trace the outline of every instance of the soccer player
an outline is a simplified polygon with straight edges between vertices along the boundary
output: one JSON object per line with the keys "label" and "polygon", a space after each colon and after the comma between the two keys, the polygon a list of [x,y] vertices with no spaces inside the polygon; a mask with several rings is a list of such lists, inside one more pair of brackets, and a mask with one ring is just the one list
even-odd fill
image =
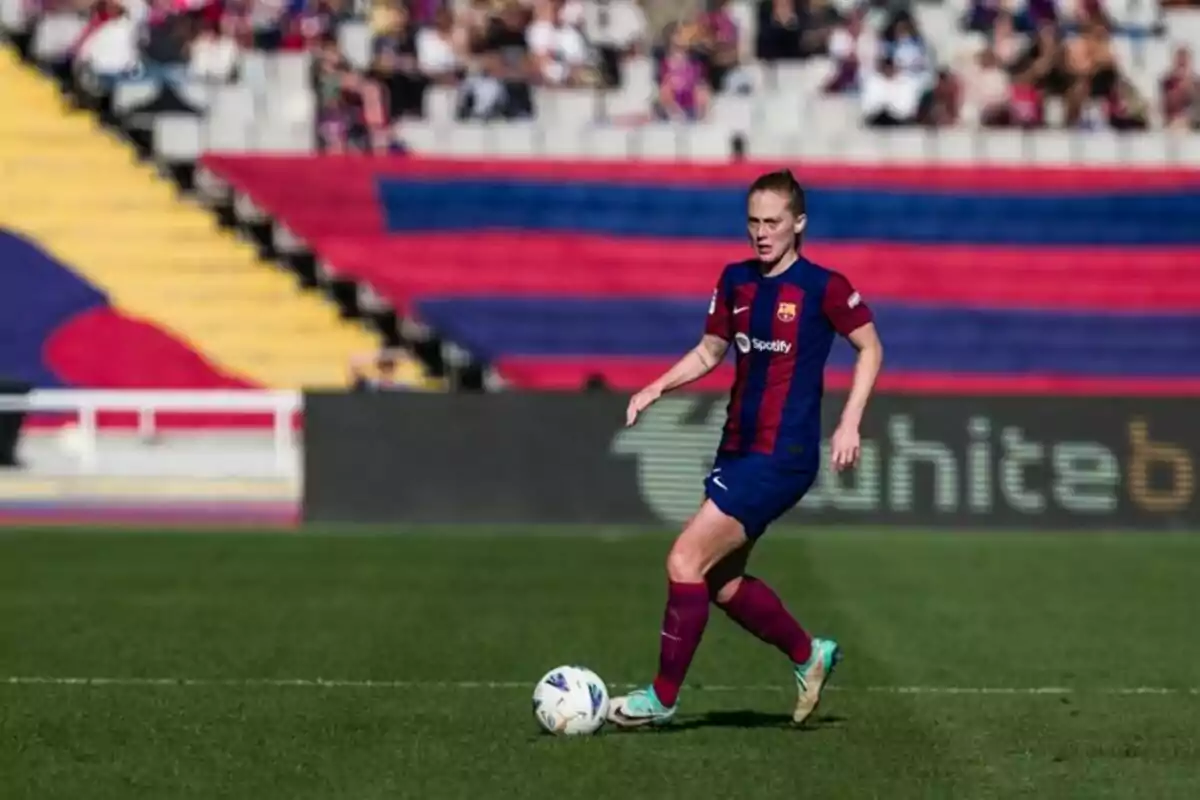
{"label": "soccer player", "polygon": [[800,501],[817,476],[820,459],[820,418],[824,368],[836,334],[846,337],[858,351],[852,387],[831,443],[833,468],[840,471],[855,464],[860,450],[859,424],[882,363],[882,347],[869,309],[844,276],[802,258],[798,250],[807,221],[804,192],[789,170],[761,175],[748,191],[748,233],[757,258],[725,267],[709,307],[704,335],[699,344],[657,380],[635,395],[627,407],[627,426],[663,394],[697,380],[720,364],[731,342],[736,348],[736,371],[723,434],[714,466],[705,480],[705,500],[674,543],[667,558],[668,598],[660,635],[659,670],[651,686],[612,700],[609,721],[620,727],[664,724],[676,714],[678,694],[707,624],[711,601],[751,634],[781,650],[792,662],[799,694],[792,720],[799,725],[816,710],[824,686],[841,656],[834,640],[809,637],[766,583],[744,572],[751,552],[767,526]]}

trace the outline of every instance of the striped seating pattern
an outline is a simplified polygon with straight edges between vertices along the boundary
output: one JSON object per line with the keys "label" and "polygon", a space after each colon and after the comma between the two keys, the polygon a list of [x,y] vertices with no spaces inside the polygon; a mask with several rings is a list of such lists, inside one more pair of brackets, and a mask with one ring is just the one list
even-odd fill
{"label": "striped seating pattern", "polygon": [[[573,389],[594,373],[623,388],[633,388],[665,368],[698,338],[707,302],[722,265],[748,256],[743,229],[744,187],[764,166],[707,167],[376,159],[329,160],[220,158],[208,165],[309,242],[333,271],[364,283],[456,344],[495,364],[512,383],[532,387]],[[808,189],[810,220],[806,256],[848,275],[876,310],[888,343],[888,382],[895,388],[1037,391],[1199,391],[1200,376],[1200,173],[1160,170],[1076,170],[860,168],[796,170]],[[845,345],[835,350],[830,381],[844,384],[853,355]]]}
{"label": "striped seating pattern", "polygon": [[153,323],[133,318],[114,307],[104,293],[29,239],[0,230],[0,263],[4,264],[4,291],[0,292],[0,319],[5,334],[0,336],[0,361],[9,377],[21,379],[43,388],[70,387],[139,388],[245,388],[251,384],[214,366],[188,345]]}

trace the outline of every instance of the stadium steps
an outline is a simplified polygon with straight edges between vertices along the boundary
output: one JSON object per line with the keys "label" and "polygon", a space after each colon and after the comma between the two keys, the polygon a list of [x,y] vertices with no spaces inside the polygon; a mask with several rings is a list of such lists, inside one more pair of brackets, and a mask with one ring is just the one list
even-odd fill
{"label": "stadium steps", "polygon": [[[82,112],[65,112],[56,90],[41,77],[23,68],[11,53],[0,50],[0,108],[21,108],[21,113],[0,116],[0,219],[13,231],[31,238],[107,294],[112,304],[137,317],[154,320],[225,369],[271,389],[345,385],[349,360],[378,348],[378,339],[358,324],[341,319],[335,306],[318,296],[302,292],[291,275],[259,260],[252,246],[219,229],[208,211],[179,198],[173,187],[149,166],[137,163],[129,149]],[[400,375],[416,384],[428,383],[416,361],[401,364]]]}

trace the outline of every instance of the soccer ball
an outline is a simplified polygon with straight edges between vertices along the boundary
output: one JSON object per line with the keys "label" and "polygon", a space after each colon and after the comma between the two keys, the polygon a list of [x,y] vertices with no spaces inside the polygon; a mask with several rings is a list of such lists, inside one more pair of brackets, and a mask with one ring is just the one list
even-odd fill
{"label": "soccer ball", "polygon": [[609,708],[609,695],[605,682],[594,672],[581,666],[562,666],[550,671],[539,680],[534,690],[532,701],[535,719],[544,730],[552,734],[569,735],[589,735],[599,730],[606,720]]}

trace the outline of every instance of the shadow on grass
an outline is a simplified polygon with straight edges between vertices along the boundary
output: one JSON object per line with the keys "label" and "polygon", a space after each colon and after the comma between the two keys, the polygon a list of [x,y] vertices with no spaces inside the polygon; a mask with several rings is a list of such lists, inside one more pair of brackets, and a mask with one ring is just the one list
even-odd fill
{"label": "shadow on grass", "polygon": [[[776,714],[745,710],[736,711],[716,711],[699,715],[677,718],[669,724],[661,727],[648,727],[622,730],[611,724],[605,726],[602,736],[655,735],[673,734],[704,729],[772,729],[792,731],[798,734],[813,733],[838,727],[848,721],[846,717],[831,714],[819,716],[808,721],[801,727],[794,726],[790,714]],[[559,738],[542,731],[530,735],[531,741],[549,741]]]}
{"label": "shadow on grass", "polygon": [[653,729],[655,733],[676,733],[690,730],[710,728],[755,729],[770,729],[791,730],[799,733],[819,731],[824,728],[836,727],[845,722],[846,718],[835,715],[822,715],[809,720],[801,727],[794,726],[790,714],[767,713],[745,710],[715,711],[700,715],[678,718],[672,723],[661,728]]}

